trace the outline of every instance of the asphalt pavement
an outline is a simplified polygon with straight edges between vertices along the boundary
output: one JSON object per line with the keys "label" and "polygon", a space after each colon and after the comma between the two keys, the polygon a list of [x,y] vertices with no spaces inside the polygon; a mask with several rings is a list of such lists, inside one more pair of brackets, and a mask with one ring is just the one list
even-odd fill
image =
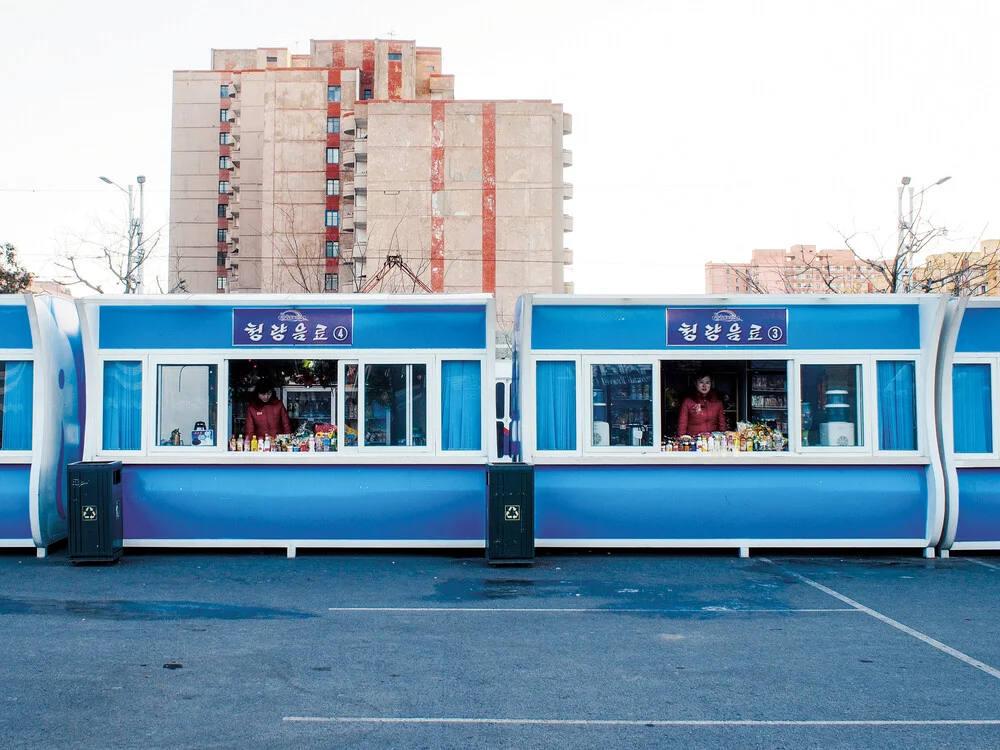
{"label": "asphalt pavement", "polygon": [[1000,747],[1000,555],[957,555],[947,559],[878,553],[767,554],[741,559],[724,553],[542,551],[531,566],[489,567],[479,549],[459,553],[303,552],[293,560],[276,551],[127,551],[118,565],[72,565],[63,548],[40,560],[29,553],[0,550],[0,748],[589,748],[674,747],[849,748]]}

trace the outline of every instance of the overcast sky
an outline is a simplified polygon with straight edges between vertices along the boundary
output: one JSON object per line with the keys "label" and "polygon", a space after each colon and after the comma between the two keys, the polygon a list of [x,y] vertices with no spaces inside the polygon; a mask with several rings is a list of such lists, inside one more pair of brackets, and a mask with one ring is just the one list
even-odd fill
{"label": "overcast sky", "polygon": [[[918,189],[951,175],[925,195],[925,214],[949,230],[950,249],[972,248],[979,238],[1000,238],[1000,186],[997,173],[1000,59],[994,38],[1000,26],[1000,3],[983,0],[915,0],[644,2],[589,3],[542,0],[507,0],[503,3],[309,0],[149,3],[119,0],[3,2],[0,18],[0,242],[14,242],[25,265],[46,276],[55,273],[49,260],[77,236],[93,236],[98,220],[125,220],[125,196],[97,179],[103,174],[124,186],[146,175],[146,233],[167,225],[168,215],[172,70],[210,68],[210,49],[282,46],[308,54],[310,39],[400,38],[442,48],[444,73],[454,74],[458,99],[552,99],[573,115],[573,133],[565,139],[575,162],[565,173],[576,194],[565,205],[575,224],[565,243],[576,255],[571,277],[578,293],[702,293],[705,261],[744,261],[754,248],[784,248],[796,244],[843,247],[839,233],[870,232],[867,247],[893,242],[900,177],[910,175]],[[167,268],[163,242],[159,268]]]}

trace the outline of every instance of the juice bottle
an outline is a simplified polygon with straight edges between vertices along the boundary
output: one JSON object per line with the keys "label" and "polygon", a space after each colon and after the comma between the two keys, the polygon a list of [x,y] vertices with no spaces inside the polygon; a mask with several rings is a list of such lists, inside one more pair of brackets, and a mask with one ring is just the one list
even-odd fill
{"label": "juice bottle", "polygon": [[256,452],[259,448],[259,444],[256,435],[253,435],[250,444],[250,448],[251,452]]}

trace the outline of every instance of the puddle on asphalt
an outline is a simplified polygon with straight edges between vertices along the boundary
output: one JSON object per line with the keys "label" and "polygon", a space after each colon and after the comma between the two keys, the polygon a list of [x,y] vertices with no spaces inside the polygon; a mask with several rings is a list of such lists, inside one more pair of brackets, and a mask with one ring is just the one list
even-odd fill
{"label": "puddle on asphalt", "polygon": [[123,600],[95,602],[91,601],[23,600],[0,597],[0,615],[70,615],[83,618],[122,620],[173,620],[196,619],[231,620],[297,619],[313,617],[313,614],[289,610],[261,607],[178,601],[137,601]]}

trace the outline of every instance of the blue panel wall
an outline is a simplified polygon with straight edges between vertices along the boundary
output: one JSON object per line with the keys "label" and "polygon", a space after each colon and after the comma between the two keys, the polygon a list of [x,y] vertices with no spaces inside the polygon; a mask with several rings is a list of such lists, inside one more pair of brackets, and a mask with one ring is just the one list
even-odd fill
{"label": "blue panel wall", "polygon": [[[486,346],[486,305],[451,306],[439,305],[366,305],[354,307],[353,347],[325,347],[334,352],[355,349],[405,349],[458,348],[481,349]],[[143,349],[232,349],[232,307],[216,305],[128,305],[108,305],[100,307],[99,342],[100,348]],[[233,306],[284,309],[291,307],[248,303]],[[292,352],[296,346],[275,346],[271,349]],[[347,304],[331,304],[324,307],[351,307]],[[294,309],[307,311],[310,307],[298,305]]]}
{"label": "blue panel wall", "polygon": [[535,466],[535,537],[548,540],[627,539],[681,540],[752,539],[822,540],[826,539],[887,540],[925,538],[928,509],[926,467],[851,467],[623,466],[569,467]]}
{"label": "blue panel wall", "polygon": [[979,469],[958,469],[959,489],[958,520],[955,542],[1000,542],[1000,468],[981,468]]}
{"label": "blue panel wall", "polygon": [[26,307],[22,305],[1,305],[0,310],[0,348],[25,349],[32,349],[32,342],[28,313]]}
{"label": "blue panel wall", "polygon": [[440,541],[485,540],[485,466],[251,466],[126,466],[123,471],[123,518],[125,539],[384,540],[436,540]]}
{"label": "blue panel wall", "polygon": [[[536,350],[600,351],[605,350],[666,350],[666,307],[638,305],[581,305],[539,305],[532,308],[531,347]],[[920,349],[919,312],[917,305],[865,304],[788,306],[788,349],[806,350],[827,349],[866,350]],[[754,350],[745,346],[713,346],[707,350]],[[705,351],[706,347],[672,347],[672,351]],[[677,307],[693,307],[687,303]],[[772,304],[760,307],[776,307]]]}
{"label": "blue panel wall", "polygon": [[956,345],[956,352],[1000,352],[1000,308],[976,308],[970,307],[965,310],[962,320]]}
{"label": "blue panel wall", "polygon": [[30,539],[32,535],[30,524],[29,492],[30,484],[30,467],[26,465],[4,464],[0,466],[0,539]]}

